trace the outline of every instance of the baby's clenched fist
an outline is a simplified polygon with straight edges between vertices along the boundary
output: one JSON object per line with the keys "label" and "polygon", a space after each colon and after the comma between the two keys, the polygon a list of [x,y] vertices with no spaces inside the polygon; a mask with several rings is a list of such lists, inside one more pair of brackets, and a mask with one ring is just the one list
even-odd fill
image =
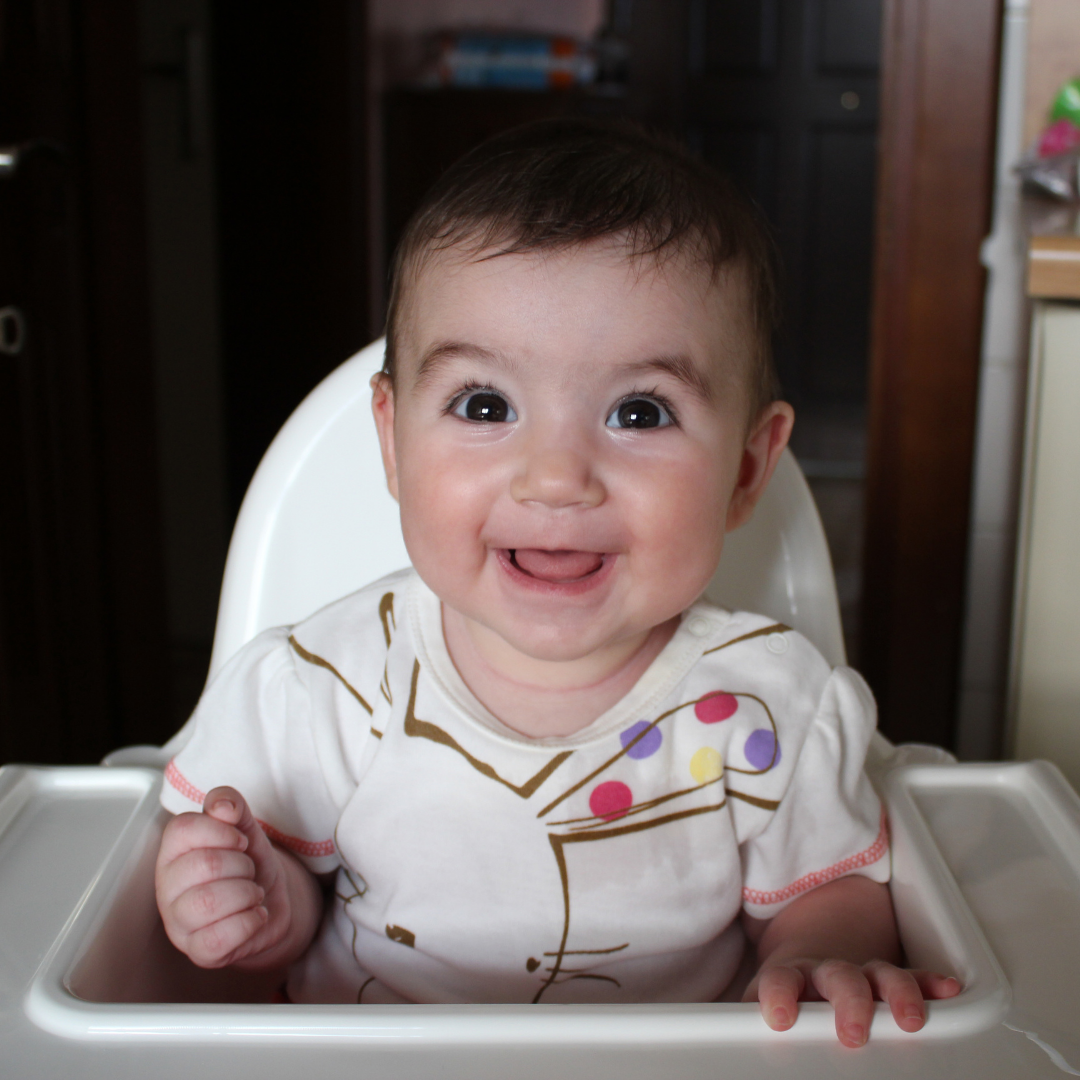
{"label": "baby's clenched fist", "polygon": [[282,963],[278,948],[289,934],[292,918],[288,884],[289,870],[282,861],[289,858],[271,844],[240,794],[231,787],[217,787],[206,796],[202,813],[184,813],[174,818],[165,828],[157,863],[155,883],[158,906],[169,939],[197,965],[211,969],[239,963],[246,967],[267,967]]}

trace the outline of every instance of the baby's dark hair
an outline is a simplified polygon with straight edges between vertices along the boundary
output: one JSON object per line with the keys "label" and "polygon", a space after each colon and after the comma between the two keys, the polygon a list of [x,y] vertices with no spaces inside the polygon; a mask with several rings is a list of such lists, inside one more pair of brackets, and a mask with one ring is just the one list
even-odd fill
{"label": "baby's dark hair", "polygon": [[629,123],[564,118],[527,124],[493,137],[457,160],[433,187],[406,227],[392,262],[385,371],[393,377],[404,297],[430,253],[458,247],[485,259],[505,254],[563,250],[608,237],[624,237],[630,257],[663,260],[686,253],[698,259],[715,280],[725,266],[738,266],[746,276],[756,348],[748,361],[747,385],[753,415],[779,393],[770,345],[778,311],[774,244],[759,211],[739,193],[732,182],[696,158],[676,141]]}

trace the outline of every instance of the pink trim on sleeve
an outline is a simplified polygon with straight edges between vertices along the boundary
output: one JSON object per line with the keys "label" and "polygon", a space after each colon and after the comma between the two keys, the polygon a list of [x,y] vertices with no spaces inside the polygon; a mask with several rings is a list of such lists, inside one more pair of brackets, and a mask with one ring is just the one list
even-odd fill
{"label": "pink trim on sleeve", "polygon": [[309,857],[321,857],[333,855],[335,850],[333,840],[327,840],[319,842],[305,840],[284,834],[264,821],[259,819],[258,823],[269,838],[280,845],[298,854]]}
{"label": "pink trim on sleeve", "polygon": [[166,781],[184,797],[200,805],[205,801],[206,794],[195,787],[181,774],[173,759],[169,761],[164,773]]}
{"label": "pink trim on sleeve", "polygon": [[[287,835],[260,819],[256,819],[266,835],[273,841],[284,847],[301,855],[311,857],[333,856],[335,849],[333,839],[318,842],[305,840]],[[165,778],[170,785],[186,798],[200,805],[205,801],[206,794],[198,789],[187,780],[176,766],[174,760],[170,760],[165,770]]]}
{"label": "pink trim on sleeve", "polygon": [[743,900],[748,903],[765,906],[789,900],[800,894],[847,874],[852,871],[875,863],[888,852],[889,838],[887,815],[882,807],[880,830],[873,844],[863,851],[838,862],[827,868],[806,875],[782,889],[767,892],[743,888]]}

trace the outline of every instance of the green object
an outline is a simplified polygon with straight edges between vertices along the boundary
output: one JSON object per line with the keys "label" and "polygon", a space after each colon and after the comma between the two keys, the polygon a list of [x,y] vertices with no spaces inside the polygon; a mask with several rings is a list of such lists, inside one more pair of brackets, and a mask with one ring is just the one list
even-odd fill
{"label": "green object", "polygon": [[1052,104],[1050,116],[1051,122],[1067,118],[1080,128],[1080,77],[1063,84]]}

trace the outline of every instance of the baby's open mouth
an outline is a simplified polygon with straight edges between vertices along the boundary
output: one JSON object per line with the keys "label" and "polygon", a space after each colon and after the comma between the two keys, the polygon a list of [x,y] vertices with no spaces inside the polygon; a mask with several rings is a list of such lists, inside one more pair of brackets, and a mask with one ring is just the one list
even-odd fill
{"label": "baby's open mouth", "polygon": [[603,555],[593,552],[563,550],[551,551],[540,549],[509,549],[510,562],[524,573],[539,580],[554,584],[569,584],[580,580],[599,570],[603,564]]}

